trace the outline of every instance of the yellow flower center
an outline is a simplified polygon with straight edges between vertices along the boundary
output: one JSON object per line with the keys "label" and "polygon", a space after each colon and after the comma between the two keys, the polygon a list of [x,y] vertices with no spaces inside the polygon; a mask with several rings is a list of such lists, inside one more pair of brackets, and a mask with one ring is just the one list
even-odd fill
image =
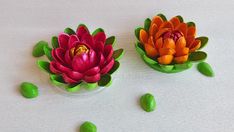
{"label": "yellow flower center", "polygon": [[77,55],[83,54],[84,53],[88,53],[89,51],[89,49],[84,45],[79,45],[70,49],[70,55],[73,57]]}

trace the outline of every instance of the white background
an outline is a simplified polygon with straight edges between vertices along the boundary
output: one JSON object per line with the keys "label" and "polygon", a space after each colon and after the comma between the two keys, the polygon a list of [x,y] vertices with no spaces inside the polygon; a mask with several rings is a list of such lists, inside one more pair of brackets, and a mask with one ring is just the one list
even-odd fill
{"label": "white background", "polygon": [[[67,0],[0,0],[0,37],[0,132],[77,132],[81,123],[85,121],[91,121],[95,123],[99,132],[234,132],[234,127],[234,55],[234,20],[233,16],[234,0],[143,0],[141,1],[133,0]],[[92,32],[95,28],[102,27],[108,35],[115,35],[117,38],[116,49],[121,47],[125,49],[126,53],[121,61],[121,67],[114,77],[113,85],[100,93],[89,97],[76,97],[65,96],[55,91],[53,87],[49,83],[47,74],[39,70],[35,64],[37,58],[33,58],[31,54],[32,48],[38,40],[43,40],[50,41],[51,35],[56,35],[68,26],[75,28],[80,23],[85,23]],[[208,46],[204,49],[208,54],[207,62],[211,64],[216,74],[215,78],[209,78],[202,75],[196,70],[196,66],[184,72],[176,74],[164,74],[155,71],[146,66],[134,49],[134,28],[143,24],[145,18],[154,16],[159,13],[163,13],[169,18],[179,14],[183,16],[186,21],[193,21],[197,23],[198,35],[204,35],[210,38]],[[37,98],[29,100],[22,97],[18,91],[19,84],[24,81],[29,81],[34,83],[39,86],[40,94]],[[140,96],[146,92],[150,92],[155,95],[157,103],[157,109],[151,113],[146,113],[139,107],[138,102]]]}

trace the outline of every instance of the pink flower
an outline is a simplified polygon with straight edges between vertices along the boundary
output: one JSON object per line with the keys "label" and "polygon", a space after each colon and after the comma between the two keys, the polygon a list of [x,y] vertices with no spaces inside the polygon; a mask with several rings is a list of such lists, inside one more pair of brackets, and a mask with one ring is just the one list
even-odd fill
{"label": "pink flower", "polygon": [[50,69],[52,73],[57,74],[61,74],[65,82],[69,84],[73,84],[78,83],[82,81],[89,83],[94,83],[100,80],[101,76],[109,72],[113,66],[115,61],[113,57],[112,58],[113,52],[113,48],[111,44],[105,45],[106,41],[106,36],[104,32],[99,32],[92,36],[88,30],[85,26],[82,25],[77,28],[76,34],[71,34],[71,35],[64,33],[59,34],[58,39],[59,47],[52,50],[52,55],[53,59],[50,63]]}

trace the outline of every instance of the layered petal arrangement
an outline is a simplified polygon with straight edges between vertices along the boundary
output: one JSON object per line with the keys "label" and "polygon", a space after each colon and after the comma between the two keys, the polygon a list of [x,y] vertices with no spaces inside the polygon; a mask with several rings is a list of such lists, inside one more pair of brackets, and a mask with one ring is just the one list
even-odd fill
{"label": "layered petal arrangement", "polygon": [[196,37],[196,27],[194,22],[190,22],[186,23],[182,20],[184,19],[180,16],[176,16],[169,20],[162,14],[158,14],[151,19],[148,18],[145,20],[144,27],[139,27],[135,29],[135,33],[137,40],[135,47],[138,52],[142,57],[147,64],[153,68],[159,71],[167,73],[173,73],[182,71],[187,69],[192,66],[192,61],[197,61],[204,60],[207,56],[206,52],[198,51],[206,45],[208,41],[208,37]]}
{"label": "layered petal arrangement", "polygon": [[51,80],[55,85],[59,85],[67,88],[65,89],[71,92],[79,91],[81,85],[91,89],[95,88],[99,85],[100,86],[107,86],[111,81],[111,74],[117,70],[120,65],[118,61],[123,54],[123,49],[119,49],[114,51],[113,47],[115,40],[114,36],[107,38],[105,33],[103,29],[100,28],[96,29],[91,35],[88,29],[84,24],[78,26],[77,31],[74,31],[70,28],[65,28],[64,33],[60,33],[57,38],[56,36],[52,37],[52,44],[53,48],[50,48],[46,42],[42,41],[39,42],[44,42],[43,50],[45,55],[49,58],[50,62],[38,61],[39,67],[47,71],[51,74]]}

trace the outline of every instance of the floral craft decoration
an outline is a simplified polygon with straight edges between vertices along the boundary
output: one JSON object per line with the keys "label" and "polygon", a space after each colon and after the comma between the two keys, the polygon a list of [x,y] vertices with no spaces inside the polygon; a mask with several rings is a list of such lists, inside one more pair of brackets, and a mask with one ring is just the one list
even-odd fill
{"label": "floral craft decoration", "polygon": [[111,75],[119,68],[120,64],[118,60],[121,58],[124,52],[122,48],[114,51],[113,47],[115,42],[115,37],[113,36],[107,38],[105,33],[103,29],[100,28],[96,29],[91,35],[88,29],[84,24],[80,24],[75,32],[70,28],[66,28],[62,34],[61,32],[58,36],[53,36],[51,40],[52,46],[53,48],[50,47],[47,42],[43,41],[38,42],[33,51],[33,55],[37,57],[44,55],[46,55],[50,62],[41,60],[38,60],[37,65],[42,69],[50,74],[50,78],[51,82],[55,85],[63,88],[69,92],[75,92],[79,91],[81,87],[83,87],[88,90],[91,90],[101,86],[101,87],[110,85],[112,80]]}
{"label": "floral craft decoration", "polygon": [[187,22],[186,24],[181,16],[176,16],[169,20],[162,14],[158,14],[151,19],[147,18],[144,23],[144,27],[139,27],[135,29],[135,34],[137,41],[135,45],[136,51],[140,54],[142,58],[145,62],[147,64],[152,68],[161,72],[168,73],[174,73],[183,71],[192,67],[192,62],[202,61],[206,59],[207,55],[204,51],[198,51],[207,45],[208,39],[207,37],[196,37],[196,26],[194,22]]}

